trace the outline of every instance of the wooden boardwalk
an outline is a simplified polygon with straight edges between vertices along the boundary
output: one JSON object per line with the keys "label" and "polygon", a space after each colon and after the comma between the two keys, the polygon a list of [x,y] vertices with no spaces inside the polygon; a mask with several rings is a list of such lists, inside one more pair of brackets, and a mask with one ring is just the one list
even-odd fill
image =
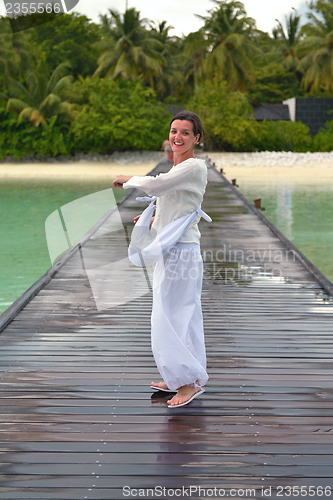
{"label": "wooden boardwalk", "polygon": [[[229,186],[215,169],[210,168],[208,188],[203,208],[213,219],[212,223],[201,222],[204,283],[202,299],[205,325],[209,380],[204,394],[185,408],[167,409],[165,396],[150,393],[150,380],[159,380],[150,348],[150,316],[152,295],[149,291],[150,277],[124,264],[126,250],[121,232],[115,231],[110,220],[66,263],[46,286],[15,318],[0,335],[1,408],[0,413],[1,499],[64,499],[183,498],[221,498],[223,494],[235,498],[330,498],[333,487],[333,303],[315,279],[264,223]],[[99,265],[104,267],[100,284],[107,283],[94,295],[109,308],[98,311],[87,274]],[[133,192],[121,206],[121,216],[126,228],[140,209]]]}

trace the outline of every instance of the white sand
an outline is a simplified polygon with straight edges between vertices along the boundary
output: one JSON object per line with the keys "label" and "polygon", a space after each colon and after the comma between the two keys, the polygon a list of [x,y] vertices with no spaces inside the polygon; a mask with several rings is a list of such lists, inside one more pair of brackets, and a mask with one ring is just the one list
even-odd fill
{"label": "white sand", "polygon": [[8,164],[0,165],[0,180],[10,180],[18,179],[35,180],[39,179],[43,180],[47,179],[58,180],[68,180],[77,179],[90,181],[93,180],[114,179],[117,174],[140,175],[145,175],[155,167],[157,162],[144,163],[137,165],[130,164],[122,165],[118,164],[86,162],[83,162],[66,164],[62,163],[56,164],[43,163],[21,164]]}
{"label": "white sand", "polygon": [[26,180],[44,180],[48,179],[57,180],[71,180],[76,179],[89,181],[94,180],[114,179],[117,174],[134,175],[144,175],[151,171],[164,156],[163,152],[138,151],[140,152],[131,152],[115,153],[108,158],[106,162],[101,156],[96,156],[96,161],[91,161],[92,154],[86,155],[89,159],[82,159],[76,162],[54,161],[45,163],[37,161],[32,163],[24,162],[6,162],[0,163],[0,180],[13,180],[17,179]]}
{"label": "white sand", "polygon": [[248,184],[266,181],[273,183],[304,184],[328,184],[333,186],[333,153],[301,153],[279,152],[261,152],[259,153],[207,153],[212,162],[215,162],[217,169],[223,168],[225,176],[230,180],[235,178],[240,186],[243,180]]}
{"label": "white sand", "polygon": [[[255,183],[259,180],[275,182],[308,183],[322,184],[327,183],[333,186],[333,153],[300,153],[278,152],[242,153],[213,153],[209,152],[199,156],[208,156],[216,165],[218,169],[223,168],[226,176],[230,180],[234,178],[240,183],[244,180]],[[95,180],[112,179],[119,173],[131,175],[144,175],[151,171],[163,157],[163,152],[140,151],[116,153],[108,157],[108,161],[103,161],[103,156],[96,157],[96,161],[90,161],[91,154],[88,156],[89,160],[73,161],[67,163],[63,161],[57,163],[55,159],[47,163],[38,162],[30,163],[16,163],[8,162],[0,163],[0,180],[30,179],[35,180],[39,179],[66,180],[78,179],[90,181]]]}

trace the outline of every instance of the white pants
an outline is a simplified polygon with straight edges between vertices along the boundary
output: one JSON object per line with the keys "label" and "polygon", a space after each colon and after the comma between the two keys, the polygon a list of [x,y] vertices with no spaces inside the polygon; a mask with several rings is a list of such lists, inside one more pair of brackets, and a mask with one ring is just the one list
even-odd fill
{"label": "white pants", "polygon": [[202,386],[207,382],[208,378],[206,370],[206,356],[204,340],[203,322],[201,306],[201,297],[203,266],[199,245],[194,243],[177,243],[165,257],[156,264],[154,272],[153,305],[151,322],[152,326],[152,350],[159,372],[170,390],[175,390],[184,385],[195,384]]}

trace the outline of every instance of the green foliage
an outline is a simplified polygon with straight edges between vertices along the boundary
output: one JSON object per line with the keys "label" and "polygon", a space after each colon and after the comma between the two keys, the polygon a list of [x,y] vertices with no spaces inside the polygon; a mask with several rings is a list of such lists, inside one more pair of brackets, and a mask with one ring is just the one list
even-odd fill
{"label": "green foliage", "polygon": [[70,87],[72,79],[71,75],[64,76],[69,70],[69,63],[63,63],[54,69],[53,73],[49,76],[45,67],[44,61],[41,59],[36,67],[27,72],[24,76],[24,84],[8,77],[8,95],[0,94],[0,98],[7,99],[7,109],[15,112],[19,114],[18,121],[30,120],[37,127],[41,122],[46,123],[52,116],[58,116],[58,122],[63,121],[70,121],[74,119],[74,112],[72,104],[64,101],[63,96],[64,92]]}
{"label": "green foliage", "polygon": [[4,103],[0,103],[0,158],[10,155],[16,158],[38,153],[44,156],[56,156],[60,154],[69,154],[79,151],[90,151],[109,152],[115,150],[153,150],[160,149],[162,142],[168,135],[169,125],[172,115],[166,111],[162,105],[157,102],[154,93],[151,89],[142,87],[141,82],[131,82],[121,83],[110,80],[89,79],[75,82],[72,92],[76,93],[79,101],[77,119],[70,124],[58,124],[56,116],[52,117],[47,124],[41,123],[37,128],[28,122],[18,123],[16,115],[7,110]]}
{"label": "green foliage", "polygon": [[250,100],[263,104],[274,103],[281,104],[285,100],[291,97],[304,97],[304,91],[300,87],[300,80],[295,72],[284,67],[280,64],[274,62],[256,70],[256,84],[250,88],[248,95]]}
{"label": "green foliage", "polygon": [[97,60],[100,54],[94,44],[100,40],[102,36],[102,31],[100,26],[90,21],[86,16],[74,13],[59,16],[51,22],[39,26],[29,30],[31,41],[34,45],[40,47],[44,53],[50,69],[52,69],[65,61],[70,61],[74,77],[77,79],[78,75],[87,76],[93,74],[97,67]]}
{"label": "green foliage", "polygon": [[299,52],[302,57],[300,61],[300,67],[304,73],[302,84],[305,89],[309,89],[315,92],[319,92],[324,88],[327,96],[331,96],[333,88],[333,0],[317,0],[311,2],[310,6],[312,10],[308,16],[311,21],[303,27],[304,37],[300,44]]}
{"label": "green foliage", "polygon": [[160,149],[163,140],[168,136],[169,124],[172,116],[156,100],[154,92],[149,88],[144,88],[140,82],[136,81],[123,83],[108,79],[96,79],[92,80],[77,82],[72,89],[78,95],[82,95],[82,99],[87,102],[80,107],[77,118],[72,127],[75,143],[75,150],[82,151],[137,150],[139,149],[152,150]]}
{"label": "green foliage", "polygon": [[45,157],[54,157],[60,155],[67,155],[71,152],[71,148],[73,144],[71,141],[72,137],[70,132],[70,128],[69,124],[56,125],[57,116],[54,116],[46,126],[43,122],[39,130],[39,136],[34,136],[33,150]]}
{"label": "green foliage", "polygon": [[[9,112],[6,108],[6,104],[2,101],[0,101],[0,158],[7,156],[7,154],[15,157],[16,158],[20,158],[20,149],[22,149],[23,145],[21,138],[25,135],[26,129],[26,124],[17,125],[17,116]],[[25,148],[23,154],[29,154]]]}
{"label": "green foliage", "polygon": [[56,125],[56,117],[53,117],[48,125],[43,124],[36,128],[28,122],[18,123],[17,116],[6,109],[5,103],[0,102],[0,160],[9,155],[17,159],[27,155],[41,154],[42,156],[51,157],[61,154],[69,154],[72,142],[72,139],[68,124]]}
{"label": "green foliage", "polygon": [[21,78],[23,74],[29,67],[31,60],[31,54],[33,50],[33,47],[30,42],[30,38],[28,32],[13,33],[8,18],[0,17],[0,81],[1,87],[4,91],[6,87],[6,77]]}
{"label": "green foliage", "polygon": [[252,41],[251,34],[256,31],[256,24],[254,20],[246,16],[246,11],[243,3],[232,0],[213,0],[217,7],[209,11],[210,16],[201,18],[205,21],[205,38],[207,41],[207,52],[206,57],[203,61],[198,73],[205,77],[212,77],[217,76],[226,80],[231,90],[240,90],[245,91],[249,82],[253,81],[254,75],[253,59],[257,56],[261,55],[261,51],[258,45]]}
{"label": "green foliage", "polygon": [[325,128],[321,128],[319,132],[314,136],[313,141],[313,150],[321,152],[328,152],[333,151],[333,120],[331,120],[326,123]]}
{"label": "green foliage", "polygon": [[109,9],[110,17],[105,16],[101,16],[105,36],[102,41],[96,44],[96,45],[103,53],[98,60],[98,67],[94,76],[104,76],[115,79],[117,78],[134,80],[138,77],[142,79],[152,87],[154,87],[154,77],[162,75],[162,66],[165,66],[165,60],[161,53],[163,49],[163,44],[157,38],[152,29],[149,32],[145,27],[146,19],[140,20],[140,13],[134,8],[129,8],[122,17],[117,11]]}
{"label": "green foliage", "polygon": [[228,84],[224,81],[220,82],[215,80],[199,87],[195,93],[189,104],[189,108],[201,117],[206,134],[206,139],[210,149],[240,151],[251,150],[255,141],[257,133],[258,125],[251,115],[252,109],[244,94],[238,91],[232,92],[228,89]]}
{"label": "green foliage", "polygon": [[266,151],[282,151],[305,152],[312,150],[312,138],[309,133],[309,128],[301,122],[283,121],[264,121],[258,124],[259,130],[257,140],[254,144],[257,150]]}
{"label": "green foliage", "polygon": [[172,26],[168,26],[166,21],[157,24],[153,23],[151,25],[151,35],[158,40],[161,44],[159,51],[164,59],[164,63],[163,72],[154,78],[154,88],[159,100],[166,100],[169,98],[175,99],[176,98],[182,98],[184,94],[188,91],[188,85],[186,85],[184,75],[184,67],[186,75],[186,65],[189,59],[184,52],[183,42],[178,36],[169,36],[169,31],[174,28]]}
{"label": "green foliage", "polygon": [[301,38],[301,30],[300,23],[301,19],[294,9],[293,13],[286,17],[286,33],[280,21],[278,21],[277,27],[272,31],[276,42],[275,47],[275,53],[280,55],[279,59],[283,61],[283,66],[289,69],[295,69],[298,65],[299,61],[297,52]]}
{"label": "green foliage", "polygon": [[[168,132],[168,124],[171,116],[156,98],[172,105],[188,107],[201,116],[207,132],[206,137],[210,148],[231,151],[277,150],[296,151],[327,151],[333,149],[333,125],[329,124],[312,139],[306,126],[299,122],[255,122],[249,100],[264,103],[279,103],[290,97],[321,96],[332,94],[333,70],[333,0],[312,0],[308,24],[300,30],[300,18],[295,11],[286,18],[286,29],[279,21],[272,35],[258,31],[254,20],[248,17],[243,3],[237,0],[213,0],[214,6],[202,20],[202,27],[196,32],[179,38],[170,35],[171,27],[164,21],[157,23],[141,18],[136,8],[127,9],[123,15],[113,10],[100,17],[101,22],[98,26],[84,16],[75,13],[58,16],[53,21],[19,33],[12,33],[8,19],[0,16],[0,97],[9,103],[6,110],[5,103],[0,101],[0,156],[8,154],[18,157],[37,153],[54,156],[79,151],[108,151],[130,149],[159,149]],[[72,85],[66,61],[70,61],[75,81]]]}
{"label": "green foliage", "polygon": [[201,116],[206,133],[206,138],[210,149],[232,151],[253,151],[257,150],[280,151],[294,151],[303,152],[312,150],[312,139],[309,133],[309,128],[301,122],[277,121],[271,121],[257,122],[251,115],[252,108],[243,94],[239,92],[229,92],[226,82],[215,81],[199,88],[190,103],[190,109]]}

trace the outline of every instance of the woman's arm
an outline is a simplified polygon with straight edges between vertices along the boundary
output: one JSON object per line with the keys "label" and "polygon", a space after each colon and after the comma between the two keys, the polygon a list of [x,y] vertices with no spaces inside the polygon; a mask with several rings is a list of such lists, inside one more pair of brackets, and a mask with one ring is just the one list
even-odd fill
{"label": "woman's arm", "polygon": [[124,183],[124,188],[137,188],[141,189],[150,196],[162,196],[172,191],[187,189],[191,186],[192,178],[194,177],[195,169],[195,163],[191,162],[184,162],[184,165],[173,167],[168,173],[162,173],[155,177],[151,176],[133,176],[128,182]]}
{"label": "woman's arm", "polygon": [[112,183],[114,187],[117,187],[122,188],[124,183],[128,182],[133,176],[128,176],[120,174],[114,179],[113,183]]}

